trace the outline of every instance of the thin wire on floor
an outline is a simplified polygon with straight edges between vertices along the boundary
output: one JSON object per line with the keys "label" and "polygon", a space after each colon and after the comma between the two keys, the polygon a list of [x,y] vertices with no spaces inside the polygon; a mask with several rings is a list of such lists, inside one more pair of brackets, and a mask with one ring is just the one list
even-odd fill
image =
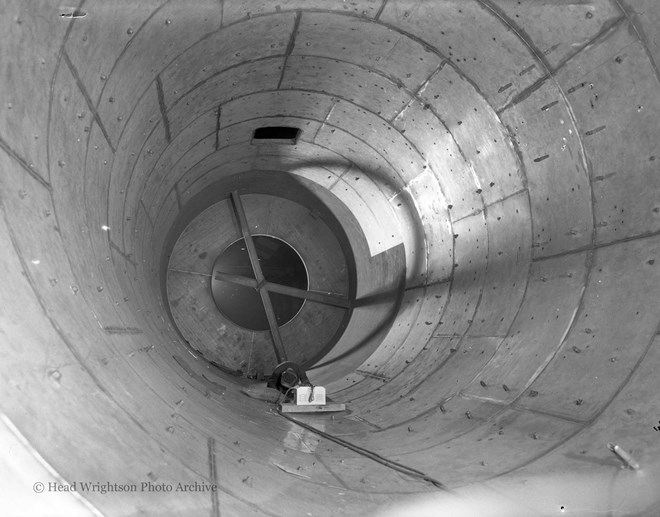
{"label": "thin wire on floor", "polygon": [[428,483],[444,491],[451,492],[444,484],[428,475],[423,472],[388,459],[376,453],[353,444],[323,431],[283,413],[277,408],[276,410],[279,415],[301,427],[361,455],[396,471]]}

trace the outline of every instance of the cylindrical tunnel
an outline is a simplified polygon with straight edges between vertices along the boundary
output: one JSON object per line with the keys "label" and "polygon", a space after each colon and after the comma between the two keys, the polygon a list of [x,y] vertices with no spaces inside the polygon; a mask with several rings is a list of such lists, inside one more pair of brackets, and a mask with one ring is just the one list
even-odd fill
{"label": "cylindrical tunnel", "polygon": [[[660,141],[660,6],[654,0],[532,1],[492,0],[150,0],[142,2],[83,0],[67,8],[45,0],[7,0],[1,21],[0,216],[2,289],[0,293],[2,480],[0,505],[6,515],[362,515],[400,509],[404,515],[460,515],[657,515],[657,456],[660,451],[660,311]],[[269,402],[244,395],[286,357],[302,364],[333,401],[347,403],[344,413],[284,416]],[[608,442],[633,455],[638,470],[608,449]]]}

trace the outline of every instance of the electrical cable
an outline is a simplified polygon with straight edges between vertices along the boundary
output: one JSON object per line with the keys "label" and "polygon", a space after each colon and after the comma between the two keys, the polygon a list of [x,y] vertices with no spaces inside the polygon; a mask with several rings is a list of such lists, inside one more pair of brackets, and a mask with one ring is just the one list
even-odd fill
{"label": "electrical cable", "polygon": [[452,491],[439,481],[416,469],[409,467],[388,459],[376,453],[353,444],[335,436],[331,435],[312,426],[282,413],[278,407],[276,412],[286,419],[320,436],[344,447],[394,470],[417,479],[420,479],[440,489],[451,493]]}
{"label": "electrical cable", "polygon": [[[286,392],[282,393],[281,391],[276,402],[274,403],[277,405],[281,404],[280,403],[281,398],[284,403],[285,402],[288,395],[295,387],[290,387],[292,388],[288,388]],[[282,399],[282,395],[284,395],[284,398]]]}

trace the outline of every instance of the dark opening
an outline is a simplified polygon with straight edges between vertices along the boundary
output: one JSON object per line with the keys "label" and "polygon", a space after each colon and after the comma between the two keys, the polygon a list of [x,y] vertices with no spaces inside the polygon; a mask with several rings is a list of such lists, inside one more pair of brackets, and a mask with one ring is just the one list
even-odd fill
{"label": "dark opening", "polygon": [[85,17],[87,13],[81,10],[73,8],[64,8],[68,10],[66,11],[61,13],[60,16],[64,18],[81,18]]}
{"label": "dark opening", "polygon": [[[217,307],[224,316],[240,326],[251,330],[260,331],[269,330],[269,325],[259,291],[250,287],[215,279],[215,273],[218,272],[255,279],[255,275],[251,265],[245,241],[241,238],[230,245],[217,258],[213,269],[212,294]],[[268,236],[254,236],[253,239],[264,277],[270,282],[306,290],[308,286],[307,271],[301,258],[293,248],[282,240]],[[296,316],[306,300],[276,293],[269,293],[278,326],[284,325]]]}
{"label": "dark opening", "polygon": [[262,127],[258,128],[254,131],[253,138],[255,140],[275,140],[286,141],[294,144],[300,133],[300,129],[294,127],[280,126],[269,126],[267,127]]}

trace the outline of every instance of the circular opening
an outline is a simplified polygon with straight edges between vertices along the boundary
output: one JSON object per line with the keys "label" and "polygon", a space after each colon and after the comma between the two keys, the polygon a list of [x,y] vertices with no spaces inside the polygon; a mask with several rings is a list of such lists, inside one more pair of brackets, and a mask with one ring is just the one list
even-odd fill
{"label": "circular opening", "polygon": [[[245,239],[241,238],[230,245],[219,255],[214,264],[212,282],[212,294],[218,310],[228,319],[236,324],[249,330],[264,331],[269,329],[268,319],[262,300],[262,292],[270,298],[278,326],[283,326],[296,316],[304,304],[304,299],[267,291],[233,282],[214,279],[217,272],[255,280],[256,276],[250,261]],[[252,236],[263,275],[266,281],[290,287],[306,290],[308,286],[308,277],[306,267],[299,254],[287,242],[274,237],[263,235]]]}

